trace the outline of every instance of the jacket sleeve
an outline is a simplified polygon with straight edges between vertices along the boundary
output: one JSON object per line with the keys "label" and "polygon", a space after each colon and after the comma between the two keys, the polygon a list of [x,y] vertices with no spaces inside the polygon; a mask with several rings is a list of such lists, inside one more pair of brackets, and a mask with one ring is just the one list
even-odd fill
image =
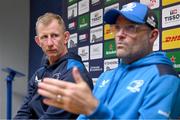
{"label": "jacket sleeve", "polygon": [[86,69],[82,62],[75,60],[68,60],[67,71],[70,71],[71,73],[64,79],[68,81],[71,80],[69,81],[74,82],[74,78],[72,77],[72,70],[74,66],[75,68],[75,65],[78,69],[82,77],[91,89],[92,91],[93,87],[93,83],[91,77],[90,78],[89,74]]}
{"label": "jacket sleeve", "polygon": [[[180,117],[180,79],[177,77],[170,75],[163,75],[152,81],[152,82],[149,86],[145,96],[144,99],[142,106],[139,110],[140,114],[140,119],[148,118],[149,119],[169,119],[176,118],[176,120],[178,116]],[[152,115],[149,115],[150,114]]]}
{"label": "jacket sleeve", "polygon": [[36,118],[28,105],[36,91],[37,88],[35,87],[34,82],[35,74],[28,83],[28,91],[27,95],[26,95],[23,103],[19,110],[18,110],[16,115],[15,115],[14,119],[23,119]]}

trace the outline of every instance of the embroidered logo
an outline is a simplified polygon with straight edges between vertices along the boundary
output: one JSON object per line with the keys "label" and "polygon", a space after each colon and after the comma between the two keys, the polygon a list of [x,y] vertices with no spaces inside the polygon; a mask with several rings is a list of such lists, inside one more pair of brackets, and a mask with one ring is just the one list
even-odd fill
{"label": "embroidered logo", "polygon": [[124,7],[120,10],[123,11],[133,11],[133,8],[137,7],[136,6],[136,4],[134,3],[129,3],[129,4],[122,6]]}
{"label": "embroidered logo", "polygon": [[110,81],[108,80],[103,80],[100,86],[99,85],[100,88],[105,87],[105,85]]}
{"label": "embroidered logo", "polygon": [[156,27],[155,18],[153,16],[149,16],[147,19],[147,23],[148,23],[154,27]]}
{"label": "embroidered logo", "polygon": [[125,88],[134,93],[136,92],[139,92],[140,91],[140,87],[144,84],[144,80],[135,80],[133,81]]}
{"label": "embroidered logo", "polygon": [[36,77],[35,75],[35,82],[38,83],[42,81],[42,79],[38,79],[37,75]]}
{"label": "embroidered logo", "polygon": [[158,114],[162,115],[168,118],[169,118],[170,113],[162,111],[163,110],[158,110]]}
{"label": "embroidered logo", "polygon": [[56,79],[60,79],[61,77],[61,73],[59,72],[60,73],[56,73],[51,76]]}

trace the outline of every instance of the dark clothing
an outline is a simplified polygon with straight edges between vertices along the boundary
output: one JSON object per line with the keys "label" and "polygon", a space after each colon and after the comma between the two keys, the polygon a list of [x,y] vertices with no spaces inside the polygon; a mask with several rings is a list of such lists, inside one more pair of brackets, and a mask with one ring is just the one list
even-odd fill
{"label": "dark clothing", "polygon": [[42,101],[43,100],[43,96],[39,95],[37,92],[38,86],[37,88],[38,82],[40,82],[43,78],[48,77],[54,78],[56,79],[63,80],[71,82],[75,82],[74,81],[72,74],[72,69],[74,66],[78,67],[79,70],[83,78],[92,90],[93,88],[93,83],[91,79],[88,74],[88,73],[83,64],[80,57],[77,55],[72,54],[74,53],[69,53],[59,59],[56,63],[52,65],[48,65],[48,62],[46,62],[44,66],[37,70],[29,82],[28,87],[28,94],[25,98],[25,100],[23,104],[15,117],[15,119],[69,119],[76,118],[78,115],[73,114],[66,111],[62,109],[57,108],[50,106],[45,105]]}

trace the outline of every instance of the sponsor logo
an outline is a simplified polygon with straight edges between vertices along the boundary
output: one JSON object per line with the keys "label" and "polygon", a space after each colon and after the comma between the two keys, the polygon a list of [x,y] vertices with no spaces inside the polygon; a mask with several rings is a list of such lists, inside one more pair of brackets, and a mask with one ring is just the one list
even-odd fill
{"label": "sponsor logo", "polygon": [[109,44],[109,51],[106,51],[106,55],[113,54],[117,53],[116,52],[113,48],[113,44]]}
{"label": "sponsor logo", "polygon": [[140,4],[141,3],[145,4],[149,6],[149,8],[154,9],[154,8],[158,8],[160,4],[160,0],[140,0]]}
{"label": "sponsor logo", "polygon": [[117,9],[118,11],[119,7],[119,3],[118,3],[111,5],[107,7],[105,7],[104,12],[104,13],[109,10],[112,9]]}
{"label": "sponsor logo", "polygon": [[87,15],[80,16],[78,19],[78,28],[81,29],[88,28],[89,26],[89,14],[85,14]]}
{"label": "sponsor logo", "polygon": [[82,49],[81,53],[78,55],[82,56],[82,57],[87,55],[89,53],[84,50],[86,49]]}
{"label": "sponsor logo", "polygon": [[90,46],[90,59],[97,59],[102,58],[102,49],[103,49],[102,45],[103,47],[102,43],[98,43],[100,44],[95,44]]}
{"label": "sponsor logo", "polygon": [[96,4],[100,3],[100,0],[91,0],[91,4],[94,5],[98,5]]}
{"label": "sponsor logo", "polygon": [[173,26],[180,25],[180,5],[174,5],[176,6],[169,7],[162,10],[162,26],[163,28]]}
{"label": "sponsor logo", "polygon": [[104,40],[109,40],[114,38],[114,35],[111,31],[109,23],[108,25],[107,23],[104,27]]}
{"label": "sponsor logo", "polygon": [[102,68],[99,66],[91,66],[90,68],[90,72],[93,72],[102,71]]}
{"label": "sponsor logo", "polygon": [[168,5],[179,2],[179,0],[162,0],[162,5],[164,6]]}
{"label": "sponsor logo", "polygon": [[95,13],[95,18],[90,19],[93,21],[91,22],[95,22],[101,19],[102,17],[101,15],[100,17],[98,12],[96,15]]}
{"label": "sponsor logo", "polygon": [[180,48],[180,32],[179,34],[180,28],[174,28],[176,29],[171,29],[163,31],[162,34],[162,50],[172,49],[179,48]]}
{"label": "sponsor logo", "polygon": [[177,59],[173,56],[170,58],[171,62],[175,63],[175,59]]}
{"label": "sponsor logo", "polygon": [[110,60],[105,60],[105,63],[103,64],[108,65],[118,64],[118,59],[108,59]]}
{"label": "sponsor logo", "polygon": [[80,35],[79,36],[79,40],[82,41],[87,39],[88,35],[89,34],[82,34]]}
{"label": "sponsor logo", "polygon": [[99,27],[92,28],[90,31],[90,43],[93,43],[98,42],[103,40],[103,26],[99,26]]}
{"label": "sponsor logo", "polygon": [[70,23],[69,22],[68,28],[71,30],[75,28],[76,26],[76,22],[74,21]]}
{"label": "sponsor logo", "polygon": [[83,61],[88,60],[89,60],[89,46],[85,46],[83,47],[79,47],[78,49],[78,53],[81,57]]}
{"label": "sponsor logo", "polygon": [[103,71],[103,59],[98,59],[94,60],[90,60],[89,62],[90,66],[89,64],[90,68],[90,72],[89,72],[91,77],[94,78],[98,78],[99,76]]}
{"label": "sponsor logo", "polygon": [[104,60],[104,71],[106,71],[111,70],[117,67],[118,65],[118,59],[116,58],[117,59],[112,59]]}
{"label": "sponsor logo", "polygon": [[79,5],[78,8],[79,15],[83,14],[89,11],[89,0],[81,0],[78,5]]}
{"label": "sponsor logo", "polygon": [[70,5],[78,1],[76,0],[68,0],[68,5]]}
{"label": "sponsor logo", "polygon": [[68,42],[68,48],[76,47],[77,45],[77,33],[73,33],[75,34],[71,34],[69,39]]}
{"label": "sponsor logo", "polygon": [[109,41],[105,41],[104,44],[104,56],[105,58],[109,58],[116,57],[116,52],[115,41],[113,40],[107,40]]}
{"label": "sponsor logo", "polygon": [[68,7],[68,19],[69,19],[73,18],[77,16],[77,4],[78,3],[74,4]]}
{"label": "sponsor logo", "polygon": [[91,13],[91,25],[90,23],[91,27],[94,26],[98,25],[103,23],[102,17],[103,13],[103,9],[102,9],[95,11]]}
{"label": "sponsor logo", "polygon": [[167,56],[171,61],[173,64],[173,66],[177,72],[180,72],[180,51],[176,51],[174,52],[167,52]]}
{"label": "sponsor logo", "polygon": [[[106,51],[106,55],[115,54],[117,52],[115,51]],[[110,44],[111,46],[113,45],[111,44]]]}
{"label": "sponsor logo", "polygon": [[105,2],[105,5],[108,5],[118,2],[118,0],[105,0],[104,4]]}
{"label": "sponsor logo", "polygon": [[165,37],[165,41],[162,42],[166,42],[169,43],[167,42],[179,41],[180,39],[180,35],[176,35],[172,36],[169,36]]}
{"label": "sponsor logo", "polygon": [[177,14],[177,9],[172,9],[174,10],[171,10],[169,14],[171,15],[167,17],[165,17],[165,21],[168,22],[174,20],[174,21],[179,19],[180,18],[180,14]]}

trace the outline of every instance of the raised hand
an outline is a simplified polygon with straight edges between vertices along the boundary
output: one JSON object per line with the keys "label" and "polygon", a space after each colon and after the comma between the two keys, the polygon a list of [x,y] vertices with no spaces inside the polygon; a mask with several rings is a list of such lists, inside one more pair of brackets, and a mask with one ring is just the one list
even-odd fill
{"label": "raised hand", "polygon": [[43,96],[48,97],[43,100],[43,101],[45,104],[60,108],[76,114],[86,114],[86,115],[90,114],[94,111],[98,104],[98,103],[97,99],[93,96],[91,91],[88,85],[84,81],[81,76],[77,68],[75,68],[77,67],[73,68],[72,73],[76,83],[66,82],[64,81],[51,78],[45,78],[42,83],[41,81],[38,85],[39,89],[38,88],[38,93]]}

